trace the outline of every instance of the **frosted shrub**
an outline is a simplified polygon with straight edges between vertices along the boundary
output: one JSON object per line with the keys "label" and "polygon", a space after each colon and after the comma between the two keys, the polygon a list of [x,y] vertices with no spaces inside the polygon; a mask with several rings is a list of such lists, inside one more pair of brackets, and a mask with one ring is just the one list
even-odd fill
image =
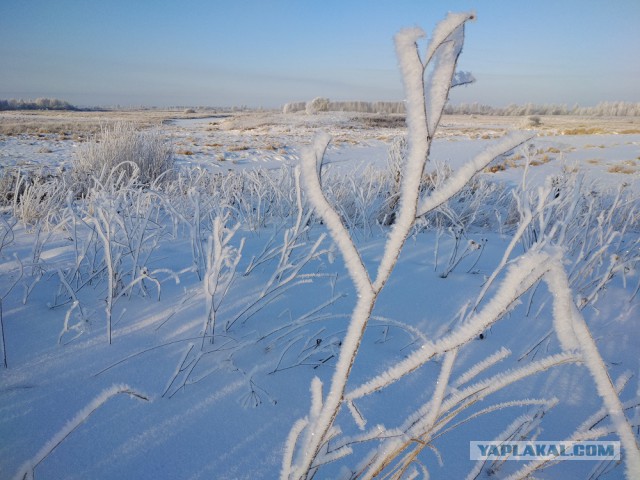
{"label": "frosted shrub", "polygon": [[541,120],[539,116],[535,115],[536,116],[532,116],[528,117],[527,122],[528,120],[528,126],[533,127],[539,127],[541,124]]}
{"label": "frosted shrub", "polygon": [[1,168],[0,171],[0,206],[6,206],[12,204],[16,181],[18,176],[18,173],[5,168]]}
{"label": "frosted shrub", "polygon": [[166,178],[173,169],[174,165],[174,159],[172,147],[163,137],[158,130],[138,131],[134,124],[121,122],[109,127],[103,127],[99,135],[92,141],[82,145],[74,156],[72,164],[72,178],[84,190],[91,185],[91,177],[95,176],[98,180],[103,181],[111,174],[114,167],[121,165],[127,179],[132,176],[137,167],[137,180],[145,186],[161,178]]}
{"label": "frosted shrub", "polygon": [[306,102],[289,102],[291,103],[286,103],[283,107],[283,113],[285,114],[289,113],[293,113],[305,111],[306,106]]}
{"label": "frosted shrub", "polygon": [[315,114],[319,112],[324,112],[328,111],[330,102],[328,98],[317,97],[310,101],[306,103],[306,114]]}
{"label": "frosted shrub", "polygon": [[27,225],[33,225],[42,221],[44,226],[48,227],[52,224],[57,223],[57,219],[60,209],[64,204],[68,186],[63,177],[40,173],[29,174],[16,171],[6,175],[4,188],[8,189],[5,194],[5,201],[11,206],[14,217]]}

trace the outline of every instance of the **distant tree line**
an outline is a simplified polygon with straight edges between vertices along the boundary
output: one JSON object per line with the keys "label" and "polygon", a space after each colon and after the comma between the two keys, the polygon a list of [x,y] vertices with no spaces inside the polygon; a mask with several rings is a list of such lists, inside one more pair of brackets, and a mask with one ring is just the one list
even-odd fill
{"label": "distant tree line", "polygon": [[[577,105],[570,107],[564,104],[537,104],[529,103],[521,105],[511,104],[505,107],[494,107],[478,103],[464,103],[457,105],[448,104],[445,108],[445,114],[508,116],[557,115],[604,116],[640,116],[640,103],[616,102],[600,102],[596,106],[584,107]],[[307,102],[295,102],[284,104],[283,113],[305,112],[311,114],[326,111],[337,111],[365,113],[405,114],[404,102],[369,102],[357,101],[333,102],[326,98],[319,97]]]}
{"label": "distant tree line", "polygon": [[511,104],[505,107],[494,107],[477,103],[453,105],[448,105],[445,109],[445,113],[450,114],[470,114],[504,116],[552,115],[608,116],[640,116],[640,103],[614,102],[600,102],[596,106],[584,107],[577,105],[570,107],[564,104],[537,104],[529,103],[522,105]]}
{"label": "distant tree line", "polygon": [[65,101],[54,98],[38,98],[35,100],[11,99],[5,100],[0,99],[0,111],[13,110],[77,110],[76,107]]}
{"label": "distant tree line", "polygon": [[405,108],[404,102],[385,102],[379,101],[375,102],[355,101],[351,101],[333,102],[326,98],[318,97],[308,102],[294,102],[285,104],[283,108],[283,113],[293,113],[303,111],[310,114],[326,111],[356,112],[360,113],[399,114],[405,114]]}

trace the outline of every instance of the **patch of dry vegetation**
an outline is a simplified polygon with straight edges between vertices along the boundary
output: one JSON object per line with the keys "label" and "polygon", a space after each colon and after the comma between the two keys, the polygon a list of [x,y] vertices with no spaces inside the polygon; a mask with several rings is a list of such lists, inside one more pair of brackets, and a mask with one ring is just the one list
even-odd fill
{"label": "patch of dry vegetation", "polygon": [[604,129],[596,127],[575,127],[577,128],[572,128],[560,131],[562,135],[593,135],[609,133]]}
{"label": "patch of dry vegetation", "polygon": [[634,168],[624,166],[624,165],[617,164],[609,167],[608,170],[609,173],[631,174],[637,173],[635,172],[638,171]]}
{"label": "patch of dry vegetation", "polygon": [[628,174],[629,175],[633,174],[638,173],[638,160],[625,160],[627,161],[622,161],[610,166],[607,171],[610,173]]}
{"label": "patch of dry vegetation", "polygon": [[250,149],[252,147],[250,147],[246,145],[232,145],[227,148],[228,151],[245,151]]}
{"label": "patch of dry vegetation", "polygon": [[189,114],[182,111],[158,110],[125,110],[91,111],[0,111],[0,135],[22,135],[55,134],[70,138],[76,136],[85,139],[100,132],[103,127],[120,122],[132,123],[141,128],[157,126],[174,119],[193,118],[199,118],[211,116],[212,112],[204,112],[196,114]]}
{"label": "patch of dry vegetation", "polygon": [[405,114],[389,114],[387,115],[379,115],[358,117],[353,119],[359,121],[365,126],[376,128],[405,128]]}

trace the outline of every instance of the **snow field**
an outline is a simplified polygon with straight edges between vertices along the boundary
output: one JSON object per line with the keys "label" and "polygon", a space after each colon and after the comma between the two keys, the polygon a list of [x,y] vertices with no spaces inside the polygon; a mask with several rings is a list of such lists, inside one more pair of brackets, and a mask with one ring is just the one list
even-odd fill
{"label": "snow field", "polygon": [[[531,138],[533,131],[471,139],[460,130],[435,137],[449,89],[456,84],[455,65],[469,15],[450,15],[435,31],[423,57],[416,43],[424,33],[414,28],[398,34],[397,45],[408,97],[406,147],[394,139],[400,130],[363,127],[347,115],[247,115],[163,126],[176,148],[177,170],[159,182],[144,178],[126,161],[86,176],[79,191],[62,167],[72,166],[72,147],[49,138],[2,137],[3,170],[0,227],[0,310],[4,367],[0,372],[0,475],[4,478],[325,478],[371,478],[383,472],[395,478],[476,478],[487,475],[510,476],[635,478],[640,472],[638,445],[638,364],[640,219],[638,212],[638,135]],[[623,446],[623,462],[552,462],[475,464],[467,459],[471,439],[619,439]],[[310,132],[320,126],[329,131],[310,144]]]}

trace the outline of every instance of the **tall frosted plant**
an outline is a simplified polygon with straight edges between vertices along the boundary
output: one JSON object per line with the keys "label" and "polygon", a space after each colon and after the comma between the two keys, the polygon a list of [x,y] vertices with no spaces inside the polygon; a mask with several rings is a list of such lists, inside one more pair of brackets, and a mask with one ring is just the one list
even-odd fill
{"label": "tall frosted plant", "polygon": [[[583,362],[590,371],[617,433],[626,451],[628,478],[636,478],[640,471],[640,453],[623,408],[590,332],[571,298],[571,293],[564,269],[562,249],[552,245],[553,234],[541,239],[524,254],[510,262],[504,278],[493,297],[463,317],[456,328],[433,342],[426,342],[409,356],[368,381],[347,391],[347,384],[366,328],[378,298],[396,264],[401,251],[417,219],[444,204],[464,188],[476,173],[482,170],[493,160],[528,140],[531,136],[522,133],[510,134],[466,163],[428,193],[421,194],[421,180],[434,138],[451,88],[468,82],[472,77],[468,74],[456,74],[455,69],[463,44],[465,23],[474,18],[473,13],[448,14],[435,29],[425,52],[421,54],[417,41],[426,35],[420,28],[406,29],[397,34],[395,40],[406,96],[408,150],[402,170],[398,207],[375,276],[371,277],[349,232],[336,210],[332,208],[321,187],[320,175],[324,153],[330,140],[328,135],[320,134],[302,157],[302,173],[308,198],[328,229],[340,251],[358,296],[327,393],[323,393],[323,384],[316,376],[311,383],[311,405],[308,415],[294,423],[285,446],[281,475],[281,479],[308,479],[314,477],[321,466],[338,460],[352,453],[351,444],[383,438],[382,444],[361,462],[354,473],[359,478],[372,478],[384,474],[388,478],[405,478],[404,474],[418,473],[412,465],[418,454],[455,414],[447,413],[462,403],[459,412],[468,406],[467,399],[478,398],[525,377],[565,363]],[[554,298],[554,328],[564,352],[543,359],[525,368],[505,372],[488,383],[479,382],[467,388],[465,396],[453,395],[447,391],[458,350],[506,314],[524,293],[541,280],[545,281]],[[346,404],[358,426],[364,430],[366,422],[355,405],[356,401],[386,387],[412,372],[438,355],[444,355],[440,374],[431,399],[397,428],[388,430],[380,425],[351,441],[339,441],[340,428],[335,424],[338,414]],[[535,401],[550,408],[554,403],[550,400],[543,399]]]}
{"label": "tall frosted plant", "polygon": [[[337,213],[330,205],[321,189],[320,174],[324,152],[330,140],[329,135],[319,135],[312,146],[302,157],[302,171],[308,197],[328,228],[342,255],[358,296],[327,396],[323,399],[319,380],[315,379],[312,385],[313,398],[311,411],[308,417],[297,422],[291,432],[283,462],[282,478],[308,478],[317,469],[314,465],[322,450],[336,433],[333,423],[344,401],[345,388],[366,327],[378,297],[388,279],[414,223],[424,206],[420,204],[420,182],[436,130],[454,78],[457,60],[463,45],[465,23],[473,18],[473,14],[451,14],[435,30],[423,60],[416,42],[426,34],[419,28],[406,29],[396,35],[395,41],[407,99],[408,149],[400,193],[399,207],[374,280],[366,269],[350,235]],[[426,206],[434,208],[452,197],[475,172],[483,168],[496,156],[513,148],[526,139],[520,136],[506,138],[493,156],[485,155],[475,159],[472,169],[462,170],[462,175],[453,176],[438,193],[438,201]]]}
{"label": "tall frosted plant", "polygon": [[[155,285],[159,300],[160,296],[160,283],[153,275],[163,272],[177,278],[170,270],[162,269],[150,270],[147,266],[150,256],[160,243],[164,232],[161,222],[163,199],[158,193],[150,189],[143,189],[137,182],[138,170],[135,165],[128,164],[115,166],[103,180],[92,176],[93,187],[89,189],[86,201],[73,203],[70,195],[68,199],[68,211],[72,213],[74,226],[83,224],[88,227],[87,237],[83,248],[76,242],[76,266],[65,276],[60,271],[59,276],[71,300],[76,304],[75,292],[71,285],[81,278],[85,264],[91,271],[96,260],[101,263],[105,273],[107,285],[105,304],[108,343],[112,344],[112,323],[115,306],[120,299],[131,294],[138,288],[144,297],[148,294],[145,283],[149,282]],[[90,257],[85,254],[94,240],[100,253],[98,257]],[[61,336],[68,331],[67,318]],[[126,168],[131,168],[133,173],[129,178]]]}

